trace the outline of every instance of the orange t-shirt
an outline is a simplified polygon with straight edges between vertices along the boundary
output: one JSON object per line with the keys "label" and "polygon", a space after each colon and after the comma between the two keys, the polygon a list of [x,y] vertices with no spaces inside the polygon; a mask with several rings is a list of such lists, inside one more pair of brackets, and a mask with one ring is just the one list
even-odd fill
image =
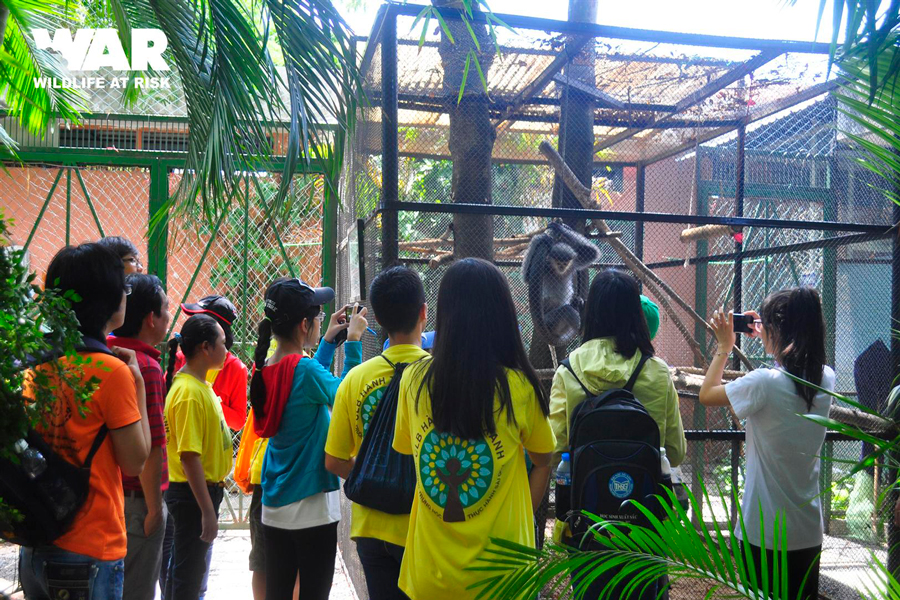
{"label": "orange t-shirt", "polygon": [[[124,362],[113,356],[100,353],[87,353],[81,355],[93,361],[84,367],[84,381],[94,376],[101,381],[92,398],[85,406],[85,417],[80,416],[71,389],[61,387],[47,425],[37,427],[47,443],[66,460],[77,465],[82,465],[99,430],[104,423],[111,430],[121,428],[140,421],[141,417],[137,404],[134,376]],[[111,438],[108,434],[94,458],[91,469],[89,492],[85,503],[76,516],[70,529],[52,544],[67,551],[89,556],[104,561],[117,560],[125,557],[127,543],[121,473],[115,458]]]}

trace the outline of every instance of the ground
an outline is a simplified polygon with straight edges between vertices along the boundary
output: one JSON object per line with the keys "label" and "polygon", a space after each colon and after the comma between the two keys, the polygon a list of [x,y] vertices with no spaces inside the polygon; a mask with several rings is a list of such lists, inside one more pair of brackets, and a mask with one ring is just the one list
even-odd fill
{"label": "ground", "polygon": [[[244,530],[221,531],[215,543],[207,596],[211,600],[226,598],[252,599],[251,578],[247,563],[247,556],[250,550],[249,532]],[[16,566],[17,547],[10,544],[0,543],[0,593],[9,592],[13,589]],[[338,554],[330,600],[357,600],[345,571],[342,560]],[[15,599],[21,598],[21,594],[11,597]]]}

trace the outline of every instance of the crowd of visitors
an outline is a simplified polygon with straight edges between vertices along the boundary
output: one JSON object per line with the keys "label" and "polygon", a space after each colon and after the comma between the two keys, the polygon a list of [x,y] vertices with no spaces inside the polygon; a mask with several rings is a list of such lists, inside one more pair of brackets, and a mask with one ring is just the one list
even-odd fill
{"label": "crowd of visitors", "polygon": [[[227,476],[252,495],[249,514],[252,548],[250,559],[255,600],[327,599],[335,564],[342,478],[353,501],[350,528],[371,600],[463,600],[485,573],[471,569],[494,538],[535,546],[536,512],[544,499],[554,464],[570,460],[577,416],[613,390],[631,392],[659,430],[655,455],[674,468],[685,459],[686,444],[677,394],[668,365],[655,354],[652,340],[659,326],[659,312],[629,273],[610,269],[594,276],[583,313],[582,343],[557,370],[547,391],[528,360],[507,278],[491,262],[470,258],[457,261],[445,271],[437,294],[435,332],[425,332],[429,309],[420,275],[405,267],[392,267],[375,276],[368,294],[369,307],[338,307],[322,327],[335,291],[296,279],[278,278],[266,290],[250,372],[232,351],[236,307],[220,295],[181,306],[188,317],[167,342],[172,312],[160,279],[144,273],[138,249],[122,237],[61,249],[47,269],[46,286],[69,292],[83,338],[84,378],[99,382],[86,411],[80,412],[70,388],[60,384],[51,418],[39,430],[52,449],[77,466],[91,456],[89,496],[67,531],[50,545],[21,549],[20,578],[27,599],[197,600],[204,596]],[[819,489],[819,453],[825,430],[799,415],[828,415],[831,397],[788,377],[802,378],[829,392],[834,386],[834,371],[825,365],[825,332],[819,295],[804,287],[773,293],[752,316],[749,336],[760,337],[775,364],[722,385],[723,370],[736,340],[731,316],[719,310],[711,318],[718,346],[699,396],[705,406],[728,406],[747,426],[747,472],[742,505],[745,528],[734,532],[760,565],[764,547],[771,570],[775,516],[786,524],[790,598],[817,598],[818,562],[823,534]],[[362,342],[372,318],[387,339],[382,353],[363,362]],[[661,576],[655,589],[636,590],[629,598],[664,598],[667,578]],[[593,580],[584,598],[596,598],[615,574]],[[559,514],[563,542],[574,544],[566,514]],[[242,432],[236,462],[231,432]],[[343,365],[332,368],[340,345]]]}

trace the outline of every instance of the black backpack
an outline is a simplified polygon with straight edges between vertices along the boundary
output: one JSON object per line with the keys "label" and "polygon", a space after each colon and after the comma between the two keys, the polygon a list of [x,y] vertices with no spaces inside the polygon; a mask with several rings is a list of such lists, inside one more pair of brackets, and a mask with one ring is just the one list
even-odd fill
{"label": "black backpack", "polygon": [[376,408],[363,439],[353,468],[344,485],[344,492],[350,500],[366,507],[390,514],[410,514],[416,487],[416,471],[413,457],[399,453],[392,448],[399,395],[399,386],[402,374],[408,363],[394,363],[385,357],[380,356],[393,367],[394,373],[379,404]]}
{"label": "black backpack", "polygon": [[571,372],[588,397],[573,410],[569,437],[571,460],[571,513],[567,518],[576,542],[589,538],[583,535],[595,522],[583,515],[581,511],[589,512],[608,521],[629,523],[649,527],[649,520],[631,503],[622,505],[628,500],[636,501],[658,513],[659,503],[653,496],[661,493],[660,435],[657,424],[631,390],[650,355],[642,354],[640,361],[624,387],[607,390],[599,395],[594,394],[580,381],[567,360],[561,362]]}
{"label": "black backpack", "polygon": [[[89,491],[90,471],[93,458],[107,436],[108,430],[104,424],[97,433],[83,465],[77,466],[64,459],[51,448],[37,431],[30,429],[25,438],[29,448],[39,451],[46,461],[46,468],[34,480],[27,474],[18,457],[11,458],[0,456],[0,500],[19,514],[17,518],[0,522],[0,538],[22,546],[36,547],[50,544],[66,532],[87,498]],[[112,355],[106,345],[97,340],[85,338],[78,352],[101,352]]]}

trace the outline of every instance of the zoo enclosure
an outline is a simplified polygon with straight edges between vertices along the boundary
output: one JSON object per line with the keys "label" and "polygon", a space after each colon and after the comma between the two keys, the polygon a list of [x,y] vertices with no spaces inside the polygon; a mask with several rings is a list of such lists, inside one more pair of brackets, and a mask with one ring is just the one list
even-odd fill
{"label": "zoo enclosure", "polygon": [[[705,317],[716,307],[755,308],[769,292],[794,285],[815,285],[822,295],[828,329],[828,360],[838,375],[837,389],[882,410],[888,384],[898,372],[900,347],[890,334],[900,299],[900,265],[889,227],[899,219],[879,190],[879,181],[857,163],[859,153],[843,132],[852,127],[832,94],[840,80],[828,74],[826,45],[646,31],[501,15],[517,34],[498,39],[500,53],[484,65],[486,92],[471,68],[465,96],[458,95],[459,79],[448,82],[451,64],[438,26],[423,33],[412,26],[422,7],[388,5],[381,10],[362,56],[364,87],[369,102],[361,107],[343,171],[337,241],[338,296],[363,298],[372,276],[396,261],[420,270],[431,307],[462,227],[493,242],[493,260],[509,277],[526,345],[536,340],[521,269],[523,248],[508,249],[555,218],[582,228],[588,219],[605,219],[625,245],[693,310]],[[843,482],[844,465],[826,461],[821,472],[826,534],[822,592],[833,598],[857,598],[854,588],[873,551],[883,559],[895,534],[887,509],[877,511],[871,501],[892,475],[880,472]],[[682,470],[686,484],[697,493],[701,475],[714,499],[694,522],[734,519],[730,491],[742,487],[744,433],[723,410],[702,408],[691,391],[680,389],[681,410],[690,446]],[[453,124],[472,120],[485,106],[495,138],[490,141],[490,190],[473,191],[453,181],[453,162],[465,160],[451,145]],[[698,369],[710,355],[715,341],[678,305],[664,315],[655,343],[657,354],[673,366]],[[588,168],[577,175],[597,205],[588,210],[568,192],[538,148],[546,140],[571,164],[586,154],[562,138],[579,128],[591,130]],[[740,233],[683,244],[678,237],[683,228],[725,224]],[[824,451],[826,458],[859,459],[862,444],[829,433]],[[625,265],[607,241],[586,229],[602,253],[593,270]],[[346,527],[342,526],[341,546],[358,591],[365,590]],[[745,340],[743,349],[755,365],[766,358],[759,342]],[[884,387],[885,395],[856,389],[860,381]],[[677,321],[696,339],[702,356],[693,352]],[[439,11],[451,29],[459,13]],[[381,345],[367,344],[366,358],[378,353]],[[890,552],[892,569],[900,557]],[[687,587],[684,598],[700,591]]]}

